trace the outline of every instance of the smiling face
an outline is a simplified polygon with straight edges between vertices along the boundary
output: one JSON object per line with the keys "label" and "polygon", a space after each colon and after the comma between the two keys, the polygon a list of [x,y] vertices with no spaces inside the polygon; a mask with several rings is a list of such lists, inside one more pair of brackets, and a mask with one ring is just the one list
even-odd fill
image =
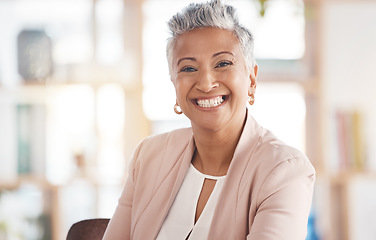
{"label": "smiling face", "polygon": [[185,115],[190,119],[193,128],[203,128],[208,130],[215,131],[222,129],[227,129],[231,131],[231,126],[241,126],[245,118],[248,93],[254,93],[256,86],[255,74],[257,74],[257,67],[255,67],[255,71],[249,72],[246,67],[240,45],[237,39],[230,31],[214,28],[203,28],[193,30],[182,35],[176,40],[173,51],[173,55],[171,79],[175,87],[176,93],[177,101]]}

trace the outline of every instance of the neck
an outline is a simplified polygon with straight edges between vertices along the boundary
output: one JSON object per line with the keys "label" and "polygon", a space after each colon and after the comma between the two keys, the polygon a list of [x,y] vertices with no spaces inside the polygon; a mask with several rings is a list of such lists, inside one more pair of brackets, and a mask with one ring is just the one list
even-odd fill
{"label": "neck", "polygon": [[193,129],[196,147],[196,150],[192,160],[192,164],[200,171],[205,174],[216,176],[221,176],[226,174],[234,154],[237,145],[244,127],[245,121],[246,118],[242,118],[242,122],[238,121],[233,123],[222,130],[214,131],[208,131],[192,126],[192,130]]}

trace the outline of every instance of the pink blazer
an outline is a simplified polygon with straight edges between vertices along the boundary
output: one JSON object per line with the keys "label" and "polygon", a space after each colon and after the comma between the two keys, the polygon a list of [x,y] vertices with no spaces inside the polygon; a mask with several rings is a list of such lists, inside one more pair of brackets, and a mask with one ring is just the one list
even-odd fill
{"label": "pink blazer", "polygon": [[[280,141],[270,132],[259,125],[249,114],[246,123],[229,168],[215,211],[208,238],[212,240],[304,240],[306,235],[308,217],[311,205],[315,176],[315,170],[304,154]],[[180,187],[191,162],[192,156],[195,149],[194,138],[191,128],[186,128],[147,138],[140,143],[133,155],[128,175],[119,203],[106,231],[103,240],[118,240],[123,239],[144,240],[155,239]]]}

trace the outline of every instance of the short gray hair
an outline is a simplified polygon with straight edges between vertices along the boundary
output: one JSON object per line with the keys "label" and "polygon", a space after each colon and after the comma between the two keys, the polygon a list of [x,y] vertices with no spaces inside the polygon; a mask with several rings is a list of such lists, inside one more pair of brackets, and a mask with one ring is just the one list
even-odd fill
{"label": "short gray hair", "polygon": [[172,53],[175,43],[179,36],[185,33],[198,28],[212,27],[231,31],[238,40],[241,46],[243,53],[247,69],[253,68],[256,64],[253,50],[254,46],[254,41],[253,36],[247,28],[240,24],[236,14],[235,8],[229,5],[222,4],[220,0],[214,0],[204,3],[192,3],[182,10],[183,11],[175,15],[167,22],[172,36],[168,39],[166,52],[170,73],[172,73]]}

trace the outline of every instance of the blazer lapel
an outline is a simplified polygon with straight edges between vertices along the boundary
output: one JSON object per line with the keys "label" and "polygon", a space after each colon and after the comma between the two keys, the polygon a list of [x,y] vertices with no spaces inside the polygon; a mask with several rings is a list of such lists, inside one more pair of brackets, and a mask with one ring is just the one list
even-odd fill
{"label": "blazer lapel", "polygon": [[[155,239],[173,202],[189,168],[195,148],[193,137],[191,135],[191,139],[181,155],[180,159],[175,160],[176,163],[171,167],[167,167],[164,171],[158,178],[159,186],[155,190],[155,192],[149,202],[144,211],[140,217],[139,222],[142,222],[142,229],[136,227],[134,232],[133,239]],[[177,151],[174,148],[169,146],[164,157],[169,158],[169,151]]]}
{"label": "blazer lapel", "polygon": [[242,182],[245,170],[251,161],[251,156],[257,144],[258,140],[262,133],[262,129],[249,113],[247,110],[247,117],[245,125],[237,146],[227,174],[226,179],[217,203],[210,230],[208,239],[218,239],[218,237],[222,239],[236,239],[237,234],[236,232],[239,228],[236,217],[237,205],[242,192],[242,187],[244,188]]}

